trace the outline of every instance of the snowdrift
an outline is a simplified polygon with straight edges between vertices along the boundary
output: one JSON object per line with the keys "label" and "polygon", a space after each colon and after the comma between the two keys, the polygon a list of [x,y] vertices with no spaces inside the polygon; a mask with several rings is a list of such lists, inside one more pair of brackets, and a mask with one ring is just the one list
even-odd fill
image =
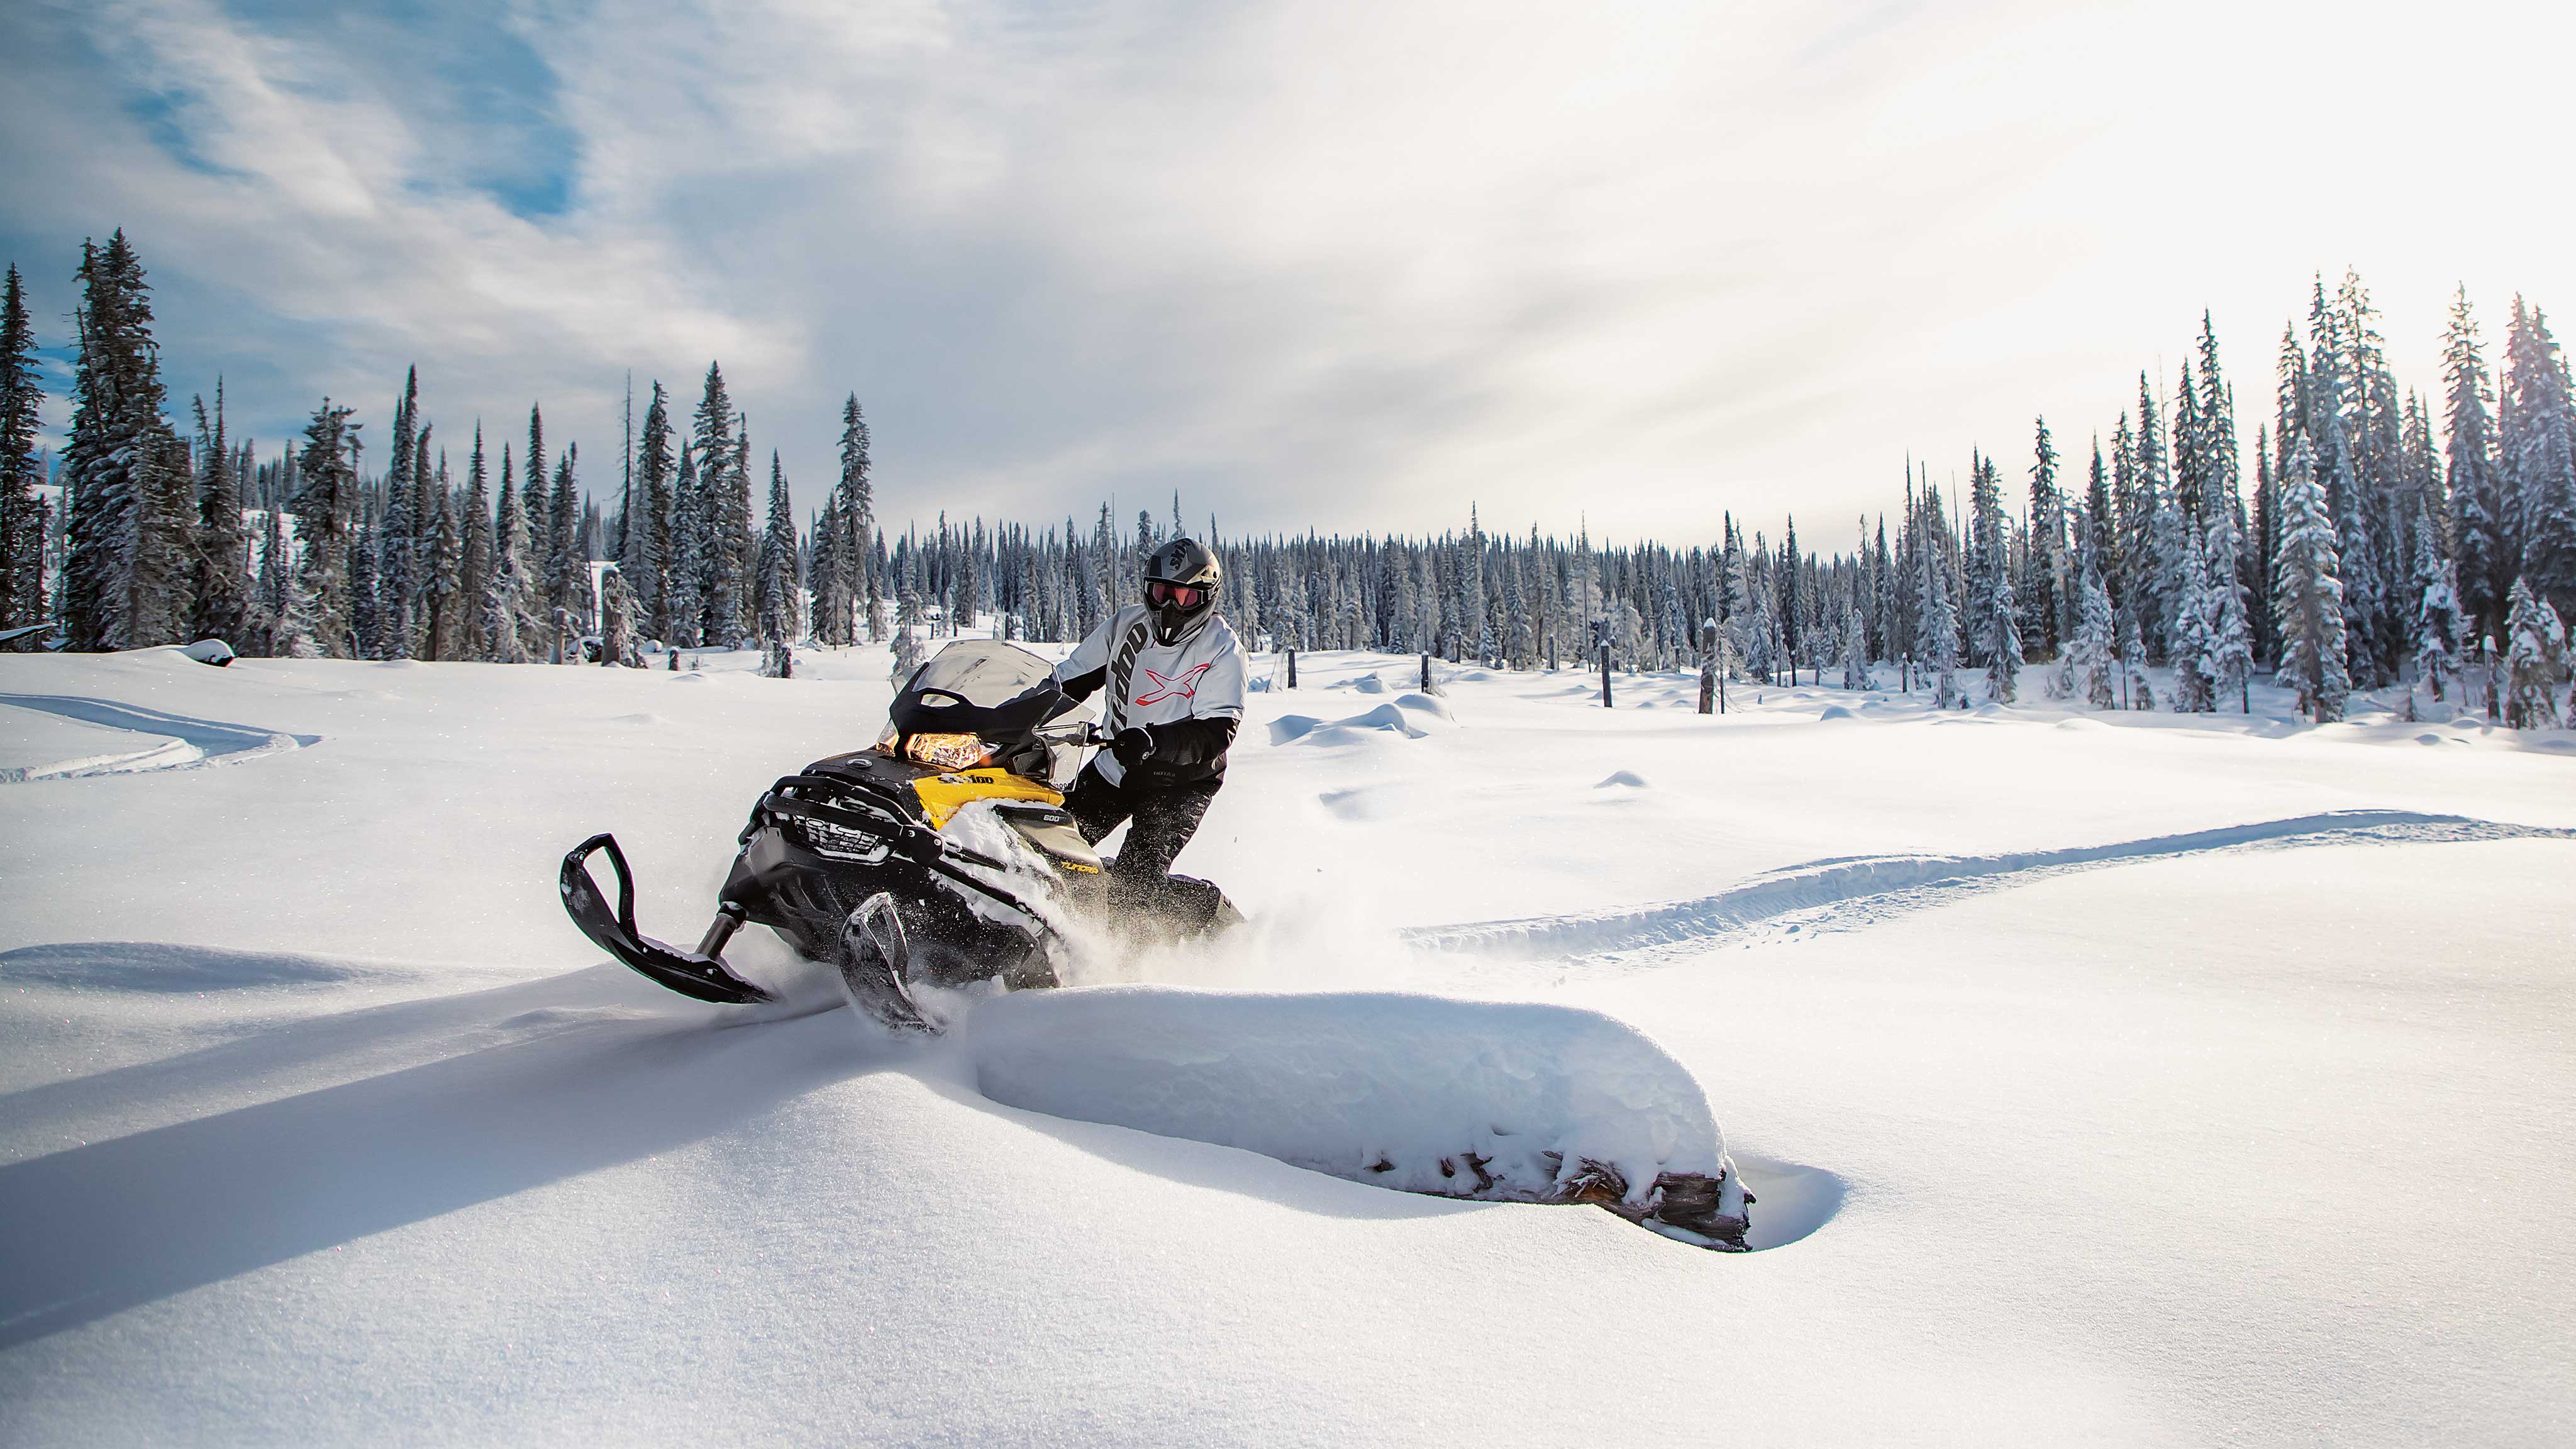
{"label": "snowdrift", "polygon": [[1198,991],[1162,986],[1114,986],[1052,993],[1020,993],[981,1003],[957,1032],[978,1090],[992,1100],[1029,1110],[1242,1149],[1361,1183],[1437,1195],[1512,1201],[1596,1201],[1611,1187],[1625,1216],[1646,1217],[1687,1178],[1719,1184],[1726,1216],[1742,1218],[1742,1191],[1703,1090],[1689,1071],[1638,1030],[1599,1012],[1548,1004],[1480,1002],[1400,993],[1267,994]]}

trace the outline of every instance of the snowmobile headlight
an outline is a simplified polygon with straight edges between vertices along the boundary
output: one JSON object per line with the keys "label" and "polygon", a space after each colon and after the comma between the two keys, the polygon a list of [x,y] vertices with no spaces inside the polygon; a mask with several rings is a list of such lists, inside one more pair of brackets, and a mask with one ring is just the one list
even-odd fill
{"label": "snowmobile headlight", "polygon": [[805,819],[798,822],[808,845],[820,854],[837,859],[873,863],[884,858],[889,851],[889,842],[881,836],[814,819]]}
{"label": "snowmobile headlight", "polygon": [[953,772],[984,764],[990,758],[990,749],[979,736],[969,733],[924,733],[911,736],[906,747],[908,755],[916,762]]}

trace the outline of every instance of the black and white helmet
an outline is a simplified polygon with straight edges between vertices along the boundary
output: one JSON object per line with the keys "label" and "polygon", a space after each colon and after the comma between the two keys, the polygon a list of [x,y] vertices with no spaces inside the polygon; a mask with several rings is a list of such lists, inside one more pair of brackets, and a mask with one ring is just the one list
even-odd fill
{"label": "black and white helmet", "polygon": [[1164,647],[1175,646],[1195,633],[1213,613],[1222,575],[1221,564],[1209,548],[1189,537],[1176,537],[1157,548],[1146,560],[1142,573],[1145,601],[1154,622],[1156,641]]}

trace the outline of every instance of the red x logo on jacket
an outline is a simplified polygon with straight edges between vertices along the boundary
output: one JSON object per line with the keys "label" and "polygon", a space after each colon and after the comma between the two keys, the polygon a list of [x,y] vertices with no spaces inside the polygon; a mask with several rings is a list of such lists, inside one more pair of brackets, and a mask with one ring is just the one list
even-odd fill
{"label": "red x logo on jacket", "polygon": [[1148,692],[1137,695],[1133,702],[1138,705],[1150,705],[1172,697],[1194,698],[1198,683],[1211,666],[1203,662],[1175,678],[1167,677],[1147,667],[1144,672],[1153,683]]}

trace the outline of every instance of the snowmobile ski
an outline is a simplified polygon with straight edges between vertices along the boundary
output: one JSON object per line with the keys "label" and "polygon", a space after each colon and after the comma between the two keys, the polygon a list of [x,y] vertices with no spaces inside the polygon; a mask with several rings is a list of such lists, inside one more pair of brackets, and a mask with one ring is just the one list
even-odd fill
{"label": "snowmobile ski", "polygon": [[[729,912],[719,914],[698,951],[684,951],[642,934],[635,921],[632,873],[613,835],[600,833],[565,855],[559,881],[567,913],[588,939],[627,966],[664,987],[699,1000],[721,1004],[747,1004],[774,1001],[773,993],[736,975],[721,959],[721,949],[742,918]],[[618,901],[613,914],[587,868],[590,856],[604,851],[618,880]]]}

